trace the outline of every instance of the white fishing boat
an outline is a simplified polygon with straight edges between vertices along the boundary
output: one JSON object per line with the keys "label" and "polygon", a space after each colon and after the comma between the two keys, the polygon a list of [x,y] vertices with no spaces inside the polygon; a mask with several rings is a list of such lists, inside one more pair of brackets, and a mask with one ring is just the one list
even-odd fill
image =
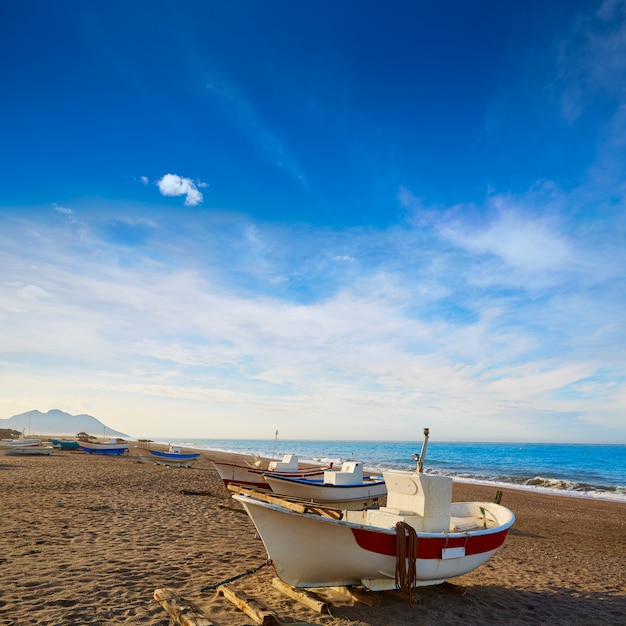
{"label": "white fishing boat", "polygon": [[271,488],[263,476],[270,471],[273,475],[299,477],[321,477],[331,466],[300,468],[298,456],[294,454],[283,455],[282,461],[271,461],[264,467],[264,461],[258,457],[251,457],[239,463],[220,462],[214,461],[214,465],[226,487],[230,484],[236,484],[268,490]]}
{"label": "white fishing boat", "polygon": [[43,443],[38,439],[18,439],[14,440],[10,439],[4,439],[0,441],[0,454],[5,455],[16,456],[27,455],[31,456],[40,455],[50,455],[53,451],[53,446]]}
{"label": "white fishing boat", "polygon": [[32,438],[28,439],[21,438],[19,439],[10,439],[6,438],[0,440],[0,448],[11,448],[18,447],[37,446],[41,446],[41,440]]}
{"label": "white fishing boat", "polygon": [[329,507],[358,508],[377,505],[379,499],[387,494],[387,488],[382,476],[365,476],[363,472],[363,464],[359,461],[345,461],[339,471],[326,470],[321,477],[294,477],[272,473],[265,474],[265,479],[274,493],[309,501],[317,502]]}
{"label": "white fishing boat", "polygon": [[472,571],[484,563],[499,550],[516,518],[508,508],[491,502],[452,502],[452,481],[450,477],[423,474],[423,460],[429,433],[425,428],[425,439],[416,473],[387,472],[383,474],[388,493],[386,506],[363,510],[341,510],[310,506],[300,502],[280,502],[278,496],[237,494],[232,496],[242,504],[255,525],[279,577],[285,582],[296,587],[318,587],[360,584],[371,590],[386,590],[399,588],[408,595],[417,586],[437,584]]}
{"label": "white fishing boat", "polygon": [[129,443],[121,441],[111,440],[107,442],[93,442],[79,441],[80,449],[86,452],[95,454],[118,455],[127,453],[129,448]]}

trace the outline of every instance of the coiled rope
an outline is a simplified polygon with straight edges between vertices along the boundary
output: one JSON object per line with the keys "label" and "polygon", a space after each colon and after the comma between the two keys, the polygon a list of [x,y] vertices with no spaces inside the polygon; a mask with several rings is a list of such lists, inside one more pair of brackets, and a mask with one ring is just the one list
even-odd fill
{"label": "coiled rope", "polygon": [[396,587],[400,590],[402,597],[408,600],[410,606],[412,606],[413,591],[415,589],[417,580],[416,567],[418,540],[415,529],[411,526],[403,521],[399,521],[396,525],[396,560],[395,581]]}

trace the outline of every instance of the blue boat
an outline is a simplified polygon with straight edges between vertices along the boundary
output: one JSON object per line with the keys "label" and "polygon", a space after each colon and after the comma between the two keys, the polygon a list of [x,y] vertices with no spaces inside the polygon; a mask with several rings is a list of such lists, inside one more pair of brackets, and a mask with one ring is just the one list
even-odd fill
{"label": "blue boat", "polygon": [[126,442],[120,442],[112,441],[104,443],[80,441],[79,445],[82,450],[89,453],[112,455],[118,455],[127,454],[130,445]]}
{"label": "blue boat", "polygon": [[201,453],[195,453],[183,454],[180,446],[170,446],[168,452],[149,450],[151,457],[144,457],[144,460],[150,461],[156,464],[169,466],[190,467],[201,455]]}

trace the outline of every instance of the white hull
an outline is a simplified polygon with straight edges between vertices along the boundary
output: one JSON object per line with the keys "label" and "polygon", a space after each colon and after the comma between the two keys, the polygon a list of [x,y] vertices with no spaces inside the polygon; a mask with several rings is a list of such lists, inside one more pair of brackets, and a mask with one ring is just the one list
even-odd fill
{"label": "white hull", "polygon": [[[256,526],[279,577],[287,583],[296,587],[318,587],[362,584],[370,590],[395,589],[396,553],[396,539],[395,528],[382,528],[360,523],[323,517],[309,513],[301,513],[243,495],[234,495],[241,502]],[[418,532],[416,567],[417,573],[416,585],[433,585],[474,570],[494,555],[504,541],[508,529],[514,522],[514,515],[507,508],[491,503],[453,503],[451,513],[465,519],[470,514],[481,519],[480,506],[486,511],[494,527],[465,532]],[[367,511],[343,512],[348,519],[366,519]]]}
{"label": "white hull", "polygon": [[53,447],[41,445],[31,445],[17,446],[0,446],[0,454],[3,455],[13,456],[32,455],[50,455],[53,451]]}
{"label": "white hull", "polygon": [[[243,485],[268,490],[271,489],[263,476],[270,470],[258,467],[253,464],[248,465],[214,462],[213,464],[225,485],[234,484]],[[300,469],[288,472],[282,472],[279,474],[284,475],[304,477],[315,477],[322,476],[326,468],[322,468]]]}
{"label": "white hull", "polygon": [[274,493],[308,501],[318,502],[330,507],[349,508],[361,508],[367,505],[374,504],[388,492],[384,480],[364,480],[362,484],[354,485],[338,485],[328,484],[321,481],[316,482],[306,479],[295,479],[288,477],[283,477],[271,474],[266,474],[265,479]]}
{"label": "white hull", "polygon": [[2,439],[0,442],[0,448],[15,448],[41,446],[41,439]]}

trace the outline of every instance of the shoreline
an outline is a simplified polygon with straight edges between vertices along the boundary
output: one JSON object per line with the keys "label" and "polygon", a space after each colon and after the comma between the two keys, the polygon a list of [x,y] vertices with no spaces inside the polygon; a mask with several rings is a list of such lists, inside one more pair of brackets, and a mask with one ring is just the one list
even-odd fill
{"label": "shoreline", "polygon": [[[558,496],[594,501],[603,501],[619,503],[626,503],[626,493],[612,493],[608,490],[612,487],[606,486],[602,489],[596,488],[595,490],[581,491],[562,489],[532,485],[519,484],[494,480],[493,481],[459,477],[452,474],[453,482],[462,484],[477,485],[499,489],[509,489],[518,490],[529,493]],[[226,449],[199,447],[195,445],[186,445],[179,441],[171,445],[180,445],[189,451],[220,455],[224,455],[241,458],[251,455],[253,453],[245,453]],[[152,447],[159,449],[166,450],[171,442],[143,439],[126,438],[131,447]],[[49,442],[53,439],[66,439],[75,440],[76,436],[66,435],[44,435],[32,434],[27,437],[39,438],[44,442]],[[368,471],[379,473],[384,471],[411,472],[400,468],[392,467],[383,468],[378,467],[365,467]],[[317,462],[313,459],[301,459],[301,464],[305,466],[312,466]],[[267,456],[260,456],[264,461],[282,459],[282,454],[277,453],[274,459]],[[610,445],[619,447],[625,444],[588,444],[592,445]],[[93,436],[99,441],[105,441],[109,438]],[[274,439],[266,439],[269,444],[273,443]],[[450,475],[437,471],[436,474]],[[405,443],[403,442],[385,442],[389,443]],[[240,441],[248,441],[246,438]],[[520,445],[525,445],[522,441]]]}
{"label": "shoreline", "polygon": [[[0,457],[0,486],[3,523],[0,580],[0,624],[36,623],[54,626],[65,624],[138,624],[166,626],[170,623],[165,611],[151,599],[155,589],[166,587],[196,603],[217,626],[248,626],[252,621],[216,592],[198,594],[199,589],[263,564],[268,556],[247,515],[223,485],[211,461],[236,459],[238,455],[204,451],[194,468],[171,468],[140,462],[141,448],[132,447],[131,456],[111,457],[64,450],[44,457]],[[517,519],[501,550],[479,569],[449,581],[465,592],[456,596],[443,586],[417,588],[413,607],[388,594],[381,595],[381,606],[369,607],[334,596],[332,615],[318,615],[272,588],[273,570],[269,566],[232,584],[237,590],[248,593],[273,610],[285,624],[296,621],[336,626],[404,626],[408,623],[467,624],[490,623],[511,624],[614,624],[626,621],[626,503],[554,496],[503,488],[502,504],[513,511]],[[454,501],[493,500],[494,487],[454,482]]]}
{"label": "shoreline", "polygon": [[[453,476],[454,482],[470,485],[474,484],[497,489],[510,489],[519,490],[530,493],[559,496],[571,498],[579,498],[585,500],[599,500],[620,503],[626,503],[626,493],[618,493],[614,495],[598,489],[585,492],[530,485],[517,484],[509,482],[483,480]],[[203,448],[195,446],[184,446],[191,450],[222,455],[232,455],[236,457],[246,457],[244,453],[221,449]],[[401,472],[410,471],[397,468],[366,467],[365,469],[372,472],[393,471]],[[314,459],[301,459],[302,465],[314,465]],[[274,459],[264,456],[260,457],[265,461],[279,459],[283,456],[278,454]],[[169,442],[159,442],[153,441],[154,445],[168,446]],[[602,445],[614,445],[618,446],[623,444],[598,444]],[[174,445],[183,445],[178,443]],[[436,473],[446,475],[440,472]],[[266,440],[270,442],[274,440]]]}

